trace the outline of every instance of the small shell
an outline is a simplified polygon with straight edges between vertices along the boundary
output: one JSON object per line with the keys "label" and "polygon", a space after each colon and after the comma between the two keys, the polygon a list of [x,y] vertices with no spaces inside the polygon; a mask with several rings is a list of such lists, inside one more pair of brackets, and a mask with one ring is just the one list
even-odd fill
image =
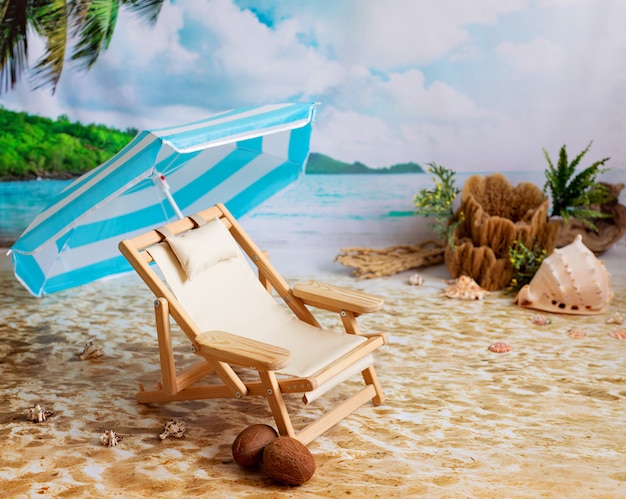
{"label": "small shell", "polygon": [[620,325],[622,324],[624,320],[622,315],[619,311],[615,311],[614,313],[609,316],[606,320],[607,325],[608,324],[616,324]]}
{"label": "small shell", "polygon": [[419,286],[423,284],[424,280],[422,276],[418,273],[415,273],[410,276],[408,280],[408,283],[413,286]]}
{"label": "small shell", "polygon": [[531,322],[535,325],[547,325],[552,323],[551,319],[545,316],[546,315],[536,314],[531,317]]}
{"label": "small shell", "polygon": [[488,348],[489,351],[497,353],[505,353],[511,351],[512,349],[511,345],[505,342],[499,341],[490,345]]}
{"label": "small shell", "polygon": [[587,331],[581,328],[576,327],[572,327],[566,331],[566,335],[572,338],[584,338],[588,336],[588,335]]}
{"label": "small shell", "polygon": [[626,329],[617,329],[609,333],[610,336],[616,339],[622,340],[626,340]]}
{"label": "small shell", "polygon": [[461,276],[456,279],[448,283],[450,284],[444,291],[444,295],[450,298],[457,298],[467,300],[480,300],[490,292],[482,288],[475,282],[475,280],[467,276]]}
{"label": "small shell", "polygon": [[102,346],[96,346],[90,341],[84,345],[83,351],[78,354],[79,360],[85,360],[89,358],[98,358],[104,355],[103,348]]}
{"label": "small shell", "polygon": [[106,430],[100,435],[99,440],[102,445],[112,447],[117,445],[123,438],[118,435],[112,430]]}
{"label": "small shell", "polygon": [[27,414],[26,416],[28,420],[33,422],[38,423],[45,421],[50,417],[54,416],[54,413],[43,408],[38,404],[37,404],[27,410]]}
{"label": "small shell", "polygon": [[170,436],[177,438],[184,438],[184,434],[187,429],[185,423],[178,421],[170,420],[165,424],[164,431],[158,435],[162,441]]}

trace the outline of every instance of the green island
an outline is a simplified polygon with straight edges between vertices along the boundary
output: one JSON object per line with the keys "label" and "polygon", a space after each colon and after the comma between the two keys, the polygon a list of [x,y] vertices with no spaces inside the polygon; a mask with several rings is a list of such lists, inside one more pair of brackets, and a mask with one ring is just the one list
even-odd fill
{"label": "green island", "polygon": [[[98,124],[85,125],[79,122],[71,122],[67,115],[60,115],[56,120],[26,113],[10,111],[0,106],[0,180],[30,180],[38,178],[52,178],[59,179],[76,177],[105,162],[127,145],[137,133],[136,129],[130,128],[124,131]],[[371,168],[360,162],[345,163],[319,153],[311,153],[306,166],[306,174],[383,174],[424,173],[423,167],[416,163],[403,163],[384,168]]]}
{"label": "green island", "polygon": [[78,122],[71,122],[66,115],[61,115],[55,120],[22,112],[15,112],[0,108],[0,179],[9,180],[27,180],[37,178],[70,178],[80,175],[106,161],[129,143],[138,131],[131,129],[123,131],[97,124],[84,125]]}
{"label": "green island", "polygon": [[397,164],[383,168],[371,168],[360,162],[355,162],[351,164],[339,161],[325,155],[317,153],[310,153],[306,167],[306,174],[393,174],[416,173],[425,173],[424,169],[418,164],[414,162]]}

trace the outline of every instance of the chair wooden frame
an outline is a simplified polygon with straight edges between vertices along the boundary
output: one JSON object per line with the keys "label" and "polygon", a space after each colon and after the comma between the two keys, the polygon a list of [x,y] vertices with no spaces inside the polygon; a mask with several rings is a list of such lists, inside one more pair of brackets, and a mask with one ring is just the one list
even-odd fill
{"label": "chair wooden frame", "polygon": [[[178,234],[196,228],[198,216],[207,221],[217,218],[227,227],[235,240],[256,267],[260,281],[271,294],[274,290],[299,319],[316,327],[321,327],[307,306],[338,312],[346,333],[365,336],[367,340],[313,376],[302,378],[278,378],[275,371],[289,364],[290,352],[284,348],[245,338],[223,331],[200,331],[176,297],[151,266],[152,258],[146,249],[164,240],[164,236],[156,230],[119,243],[120,250],[156,297],[154,304],[162,379],[154,390],[146,390],[142,384],[136,396],[140,403],[156,403],[215,398],[262,396],[267,399],[280,435],[295,437],[306,445],[368,401],[377,406],[385,401],[373,364],[361,371],[365,384],[359,391],[326,412],[319,418],[296,432],[286,407],[283,395],[310,391],[385,344],[385,334],[362,335],[356,320],[359,315],[380,310],[384,304],[382,299],[367,293],[313,281],[300,283],[291,288],[275,269],[266,255],[255,244],[224,205],[219,204],[194,215],[166,225],[171,233]],[[193,350],[203,359],[180,371],[176,368],[172,343],[171,320],[175,321],[191,342]],[[258,371],[258,381],[244,382],[234,369],[240,366]],[[222,383],[200,384],[201,379],[211,374],[217,375]]]}

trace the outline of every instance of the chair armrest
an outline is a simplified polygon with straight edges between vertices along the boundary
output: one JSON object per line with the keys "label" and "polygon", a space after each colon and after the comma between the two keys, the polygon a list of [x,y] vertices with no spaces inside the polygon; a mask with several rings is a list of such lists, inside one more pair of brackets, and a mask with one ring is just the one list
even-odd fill
{"label": "chair armrest", "polygon": [[252,367],[264,371],[274,371],[282,368],[289,364],[291,357],[290,351],[284,348],[276,346],[222,331],[206,331],[196,337],[194,344],[197,353],[219,361],[247,367]]}
{"label": "chair armrest", "polygon": [[348,310],[358,314],[380,311],[384,304],[383,298],[364,292],[317,281],[305,281],[297,284],[293,288],[293,295],[301,299],[307,304],[327,310],[339,312],[343,310]]}

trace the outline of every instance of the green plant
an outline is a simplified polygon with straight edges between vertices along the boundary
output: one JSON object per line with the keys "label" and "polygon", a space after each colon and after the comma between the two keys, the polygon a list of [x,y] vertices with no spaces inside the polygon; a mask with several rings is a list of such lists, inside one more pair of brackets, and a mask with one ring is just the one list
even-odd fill
{"label": "green plant", "polygon": [[454,210],[453,203],[460,190],[455,186],[455,172],[434,163],[429,163],[429,172],[435,175],[435,187],[431,189],[425,188],[421,189],[414,197],[414,204],[417,209],[416,213],[421,216],[434,218],[434,222],[431,224],[435,233],[442,241],[446,242],[454,249],[452,235],[455,227],[463,221],[462,212],[456,221],[453,221]]}
{"label": "green plant", "polygon": [[608,216],[591,206],[608,201],[609,193],[605,186],[596,182],[596,176],[609,170],[603,167],[610,158],[605,158],[592,164],[579,173],[575,174],[578,165],[591,146],[591,143],[569,163],[565,145],[561,146],[558,163],[555,168],[546,150],[542,149],[549,166],[545,171],[546,183],[543,190],[545,194],[549,189],[552,203],[552,216],[561,216],[565,224],[569,223],[570,217],[577,219],[592,229],[597,230],[593,218],[604,218]]}
{"label": "green plant", "polygon": [[509,260],[514,270],[513,276],[508,289],[511,292],[516,292],[531,281],[542,262],[547,257],[547,251],[540,246],[539,243],[535,243],[532,249],[528,248],[522,241],[515,241],[513,245],[509,248]]}

